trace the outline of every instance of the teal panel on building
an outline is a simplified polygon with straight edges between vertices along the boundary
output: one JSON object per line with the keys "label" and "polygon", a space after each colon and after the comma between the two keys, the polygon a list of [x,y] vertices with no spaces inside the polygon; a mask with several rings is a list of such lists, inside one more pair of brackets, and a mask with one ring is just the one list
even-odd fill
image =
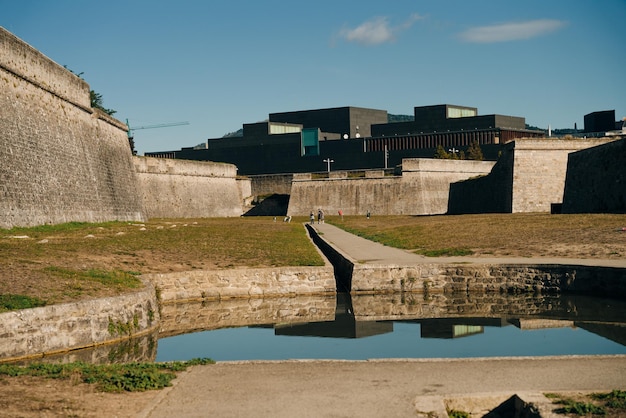
{"label": "teal panel on building", "polygon": [[303,128],[301,134],[301,156],[319,156],[319,135],[320,133],[319,128]]}

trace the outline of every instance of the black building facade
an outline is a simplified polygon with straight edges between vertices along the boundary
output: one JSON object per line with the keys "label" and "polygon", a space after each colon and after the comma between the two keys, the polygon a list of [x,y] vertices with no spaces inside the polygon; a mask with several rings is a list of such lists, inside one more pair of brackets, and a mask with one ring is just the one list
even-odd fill
{"label": "black building facade", "polygon": [[500,145],[515,138],[544,136],[543,131],[525,130],[525,118],[499,115],[477,116],[477,108],[449,105],[414,107],[415,120],[410,122],[387,123],[388,115],[384,110],[350,107],[332,108],[269,114],[269,121],[243,125],[243,136],[212,139],[207,140],[204,147],[184,148],[178,151],[145,153],[149,156],[234,163],[242,175],[312,172],[326,171],[330,159],[332,170],[356,170],[390,168],[400,164],[403,158],[433,158],[439,145],[454,152],[464,151],[474,140],[480,145],[486,160],[497,160]]}

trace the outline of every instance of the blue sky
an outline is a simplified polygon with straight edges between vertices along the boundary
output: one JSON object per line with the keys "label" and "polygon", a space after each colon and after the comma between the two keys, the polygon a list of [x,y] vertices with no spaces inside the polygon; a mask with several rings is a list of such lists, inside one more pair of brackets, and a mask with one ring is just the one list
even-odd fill
{"label": "blue sky", "polygon": [[487,0],[465,1],[425,0],[321,0],[305,2],[293,0],[122,1],[36,0],[0,0],[0,25],[54,60],[80,74],[103,97],[105,107],[117,110],[115,117],[135,127],[186,121],[189,125],[135,131],[138,153],[181,149],[241,128],[242,124],[266,120],[269,113],[330,107],[353,106],[381,109],[397,114],[413,114],[413,107],[446,103],[477,107],[480,114],[499,114],[525,117],[528,124],[544,128],[582,128],[585,113],[615,109],[617,120],[626,117],[626,0]]}

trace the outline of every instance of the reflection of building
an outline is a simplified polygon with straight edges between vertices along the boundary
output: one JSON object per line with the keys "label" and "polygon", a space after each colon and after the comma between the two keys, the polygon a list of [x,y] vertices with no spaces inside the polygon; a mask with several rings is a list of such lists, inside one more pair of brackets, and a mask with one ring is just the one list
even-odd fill
{"label": "reflection of building", "polygon": [[480,144],[486,159],[496,160],[500,144],[516,138],[544,136],[542,131],[525,130],[525,118],[499,115],[487,115],[479,116],[476,108],[450,105],[414,107],[414,121],[389,123],[387,111],[355,107],[344,107],[277,113],[270,114],[268,121],[243,125],[243,136],[211,139],[201,146],[172,151],[145,153],[148,156],[233,163],[238,167],[240,175],[313,172],[324,171],[324,159],[333,159],[333,170],[355,170],[393,167],[400,164],[403,158],[433,157],[438,146],[463,152],[474,140]]}
{"label": "reflection of building", "polygon": [[439,319],[430,319],[416,320],[420,325],[420,334],[421,338],[431,338],[448,339],[464,337],[484,333],[484,326],[501,327],[509,325],[504,318],[441,318]]}
{"label": "reflection of building", "polygon": [[356,321],[352,309],[350,296],[345,294],[337,294],[337,307],[334,321],[315,322],[281,325],[275,327],[275,335],[302,336],[308,336],[338,338],[361,338],[393,332],[393,322],[389,321]]}

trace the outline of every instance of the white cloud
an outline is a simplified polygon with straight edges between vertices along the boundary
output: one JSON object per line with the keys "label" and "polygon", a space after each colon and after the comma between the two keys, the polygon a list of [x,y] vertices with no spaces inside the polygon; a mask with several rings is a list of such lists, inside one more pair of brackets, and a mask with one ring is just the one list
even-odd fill
{"label": "white cloud", "polygon": [[344,29],[340,31],[339,36],[349,42],[354,42],[369,46],[381,44],[394,41],[399,32],[410,28],[416,21],[423,18],[417,14],[413,14],[404,22],[396,26],[390,26],[388,17],[377,17],[363,23],[355,28],[349,29]]}
{"label": "white cloud", "polygon": [[461,38],[467,42],[480,43],[489,43],[513,41],[528,39],[546,34],[555,31],[566,24],[560,20],[540,19],[531,21],[512,23],[507,23],[498,25],[486,26],[471,28],[460,34]]}

